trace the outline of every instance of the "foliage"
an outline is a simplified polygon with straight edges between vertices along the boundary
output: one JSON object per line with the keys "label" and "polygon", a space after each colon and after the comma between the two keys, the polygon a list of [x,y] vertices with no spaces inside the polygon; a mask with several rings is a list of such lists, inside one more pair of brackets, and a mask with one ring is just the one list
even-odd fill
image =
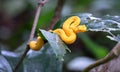
{"label": "foliage", "polygon": [[56,55],[57,58],[63,61],[63,58],[66,53],[66,49],[67,50],[70,52],[71,52],[67,47],[62,41],[59,37],[58,35],[48,32],[44,30],[40,30],[40,31],[44,36],[47,40],[48,42],[51,46],[53,50]]}
{"label": "foliage", "polygon": [[[64,55],[66,54],[66,49],[70,51],[67,47],[61,40],[58,35],[55,34],[44,30],[40,29],[40,33],[42,36],[43,37],[48,41],[42,49],[43,50],[37,51],[30,51],[24,61],[22,67],[21,65],[22,69],[20,70],[21,72],[23,68],[24,70],[22,71],[27,72],[33,72],[35,68],[37,72],[38,69],[39,70],[43,70],[43,72],[47,72],[49,69],[49,72],[61,72],[61,67]],[[119,20],[117,19],[117,22],[115,18],[119,18],[119,16],[105,16],[102,18],[98,18],[94,17],[90,14],[86,13],[88,14],[84,13],[86,14],[78,14],[78,15],[81,19],[81,23],[84,24],[86,24],[88,32],[89,31],[97,31],[108,32],[110,34],[111,34],[110,32],[112,31],[116,31],[120,30],[119,24],[120,26]],[[93,53],[96,54],[96,57],[102,57],[107,53],[107,49],[106,51],[103,47],[93,45],[93,43],[85,36],[80,35],[80,36],[83,40],[85,42],[86,46],[89,46],[90,50],[92,50]],[[7,60],[3,60],[6,61],[8,65],[7,66],[14,66],[15,64],[14,65],[14,60],[20,57],[22,55],[20,55],[16,57],[8,56],[5,57],[8,59],[8,63]],[[115,40],[119,41],[119,36],[115,36],[115,39],[112,40]],[[6,58],[4,58],[1,54],[1,60]],[[4,66],[2,69],[4,70]],[[57,57],[58,59],[55,58]],[[34,61],[34,65],[33,63]],[[3,63],[2,65],[4,65]],[[11,67],[13,68],[15,67]],[[47,61],[48,60],[50,61]],[[9,67],[8,68],[9,70]]]}
{"label": "foliage", "polygon": [[[54,52],[53,51],[53,50],[49,44],[47,43],[41,50],[37,51],[30,50],[27,55],[27,56],[21,65],[17,72],[32,72],[36,71],[38,72],[40,71],[45,72],[49,72],[47,71],[52,72],[62,72],[62,61],[61,61],[57,59],[56,60],[56,56]],[[3,50],[1,51],[2,53],[0,57],[1,61],[0,62],[0,70],[3,70],[0,72],[12,72],[12,68],[13,70],[16,64],[19,60],[22,54],[22,52],[19,52],[19,55],[18,52],[14,52],[4,51]]]}
{"label": "foliage", "polygon": [[9,63],[4,56],[0,55],[0,61],[1,59],[0,64],[0,72],[12,72],[12,69]]}
{"label": "foliage", "polygon": [[[102,45],[95,42],[94,39],[91,38],[87,35],[91,35],[91,33],[91,32],[95,33],[99,33],[100,32],[110,34],[105,36],[111,40],[118,42],[120,41],[120,33],[119,35],[120,25],[119,7],[120,3],[119,0],[114,1],[112,0],[86,0],[88,1],[82,0],[77,0],[73,2],[73,1],[66,0],[66,3],[63,9],[63,13],[60,15],[62,16],[60,19],[54,27],[54,29],[59,28],[61,27],[63,22],[69,17],[73,15],[77,15],[81,18],[81,24],[85,24],[87,27],[88,32],[86,33],[90,33],[90,34],[78,34],[78,36],[81,40],[81,44],[79,43],[80,45],[84,44],[85,46],[84,48],[90,52],[88,54],[93,53],[95,58],[101,58],[105,56],[108,52],[111,49],[107,49],[108,45],[112,45],[113,41],[105,45],[107,46],[102,46]],[[0,36],[0,40],[1,40],[0,44],[0,48],[3,49],[8,49],[13,50],[19,48],[18,46],[22,46],[22,50],[20,52],[12,51],[8,51],[0,50],[1,51],[0,58],[0,72],[12,72],[12,71],[19,60],[21,56],[25,49],[24,49],[26,44],[22,41],[27,41],[31,28],[33,21],[33,16],[29,14],[35,13],[32,11],[37,8],[36,7],[37,0],[34,1],[30,0],[22,0],[18,1],[0,1],[0,6],[2,10],[0,12],[0,16],[6,15],[3,18],[3,22],[0,21],[1,26],[0,29],[0,33],[2,33]],[[71,54],[70,51],[67,45],[62,42],[58,35],[52,33],[45,30],[40,29],[42,28],[46,28],[49,26],[49,22],[53,14],[54,9],[57,1],[53,0],[49,1],[48,5],[44,7],[38,23],[37,29],[39,29],[39,33],[43,35],[44,39],[46,39],[46,43],[43,48],[39,51],[34,51],[30,50],[25,59],[18,70],[20,72],[34,72],[34,70],[38,71],[40,70],[43,72],[62,72],[62,62],[67,52],[66,49],[70,52],[67,53]],[[87,55],[85,51],[81,49],[81,52],[85,53],[82,55]],[[79,13],[80,12],[90,12],[93,14],[88,13],[84,13],[80,14]],[[116,16],[106,15],[104,14],[113,14],[111,15],[117,14]],[[75,49],[76,48],[71,48],[72,53]],[[103,40],[104,39],[100,37],[100,34],[99,37],[102,42]],[[99,17],[95,17],[92,15],[101,16]],[[6,25],[5,32],[3,27],[5,27]],[[108,43],[105,40],[104,43]],[[20,45],[23,43],[24,45],[25,46]],[[71,13],[73,14],[69,15],[67,15]],[[78,14],[73,13],[77,13],[78,11]],[[4,37],[8,36],[7,37],[7,38]],[[15,25],[14,27],[12,26]]]}

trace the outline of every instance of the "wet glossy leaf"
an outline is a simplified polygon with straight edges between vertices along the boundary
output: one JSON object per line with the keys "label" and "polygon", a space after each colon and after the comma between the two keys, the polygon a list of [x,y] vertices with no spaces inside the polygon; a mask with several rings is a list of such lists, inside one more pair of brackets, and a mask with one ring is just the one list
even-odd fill
{"label": "wet glossy leaf", "polygon": [[[23,62],[23,64],[22,62],[19,68],[18,68],[17,72],[62,72],[62,61],[56,58],[56,56],[54,52],[53,51],[53,50],[49,44],[47,43],[41,50],[37,51],[30,50],[27,55]],[[19,52],[14,52],[3,50],[2,49],[1,53],[3,56],[1,57],[0,55],[0,72],[13,72],[12,71],[12,68],[13,70],[20,59],[23,52],[24,51],[17,53]],[[8,69],[11,69],[11,70],[8,71]],[[5,57],[4,59],[3,57],[4,55]],[[8,65],[9,64],[11,65]]]}
{"label": "wet glossy leaf", "polygon": [[109,38],[111,40],[118,42],[120,41],[120,35],[119,34],[116,36],[107,36],[107,38]]}
{"label": "wet glossy leaf", "polygon": [[63,60],[63,58],[66,53],[66,48],[69,52],[70,51],[67,46],[63,43],[57,34],[51,33],[47,31],[43,30],[40,30],[41,32],[47,40],[48,42],[51,46],[53,50],[56,55],[57,58],[61,60]]}
{"label": "wet glossy leaf", "polygon": [[53,50],[49,44],[50,43],[46,43],[42,49],[38,51],[36,51],[30,50],[27,56],[24,61],[24,72],[62,72],[62,61],[61,61],[58,59],[56,59],[56,56],[54,52],[53,51]]}
{"label": "wet glossy leaf", "polygon": [[[119,32],[116,31],[120,31],[120,16],[112,16],[108,15],[104,16],[101,18],[93,17],[92,14],[84,14],[82,15],[78,15],[80,16],[83,23],[86,24],[88,32],[89,31],[100,31],[109,33],[111,36],[107,36],[107,38],[108,38],[115,41],[119,42],[120,41]],[[117,34],[115,35],[111,32],[117,32]]]}
{"label": "wet glossy leaf", "polygon": [[120,16],[114,16],[106,15],[102,17],[102,19],[106,20],[110,19],[109,20],[117,21],[115,22],[120,22]]}
{"label": "wet glossy leaf", "polygon": [[55,27],[54,25],[53,30],[58,29],[56,28],[61,28],[62,26],[62,25],[66,19],[70,17],[71,16],[67,16],[62,18],[55,24]]}
{"label": "wet glossy leaf", "polygon": [[110,17],[106,16],[108,17],[104,16],[103,18],[99,18],[95,17],[91,14],[87,13],[83,14],[79,14],[79,18],[80,17],[82,22],[80,22],[86,25],[88,30],[91,31],[98,31],[107,32],[112,31],[116,31],[120,30],[120,23],[115,19],[118,18],[119,18],[119,16],[115,17],[117,16],[113,17],[115,16]]}
{"label": "wet glossy leaf", "polygon": [[1,55],[0,56],[0,72],[12,72],[12,69],[9,63],[5,57]]}
{"label": "wet glossy leaf", "polygon": [[[15,52],[4,50],[2,50],[1,53],[7,60],[9,63],[11,68],[14,69],[16,65],[20,59],[22,54],[21,52],[17,53],[19,52]],[[17,71],[18,72],[23,72],[23,66],[22,62],[20,66]],[[9,71],[8,70],[8,72],[9,72]]]}

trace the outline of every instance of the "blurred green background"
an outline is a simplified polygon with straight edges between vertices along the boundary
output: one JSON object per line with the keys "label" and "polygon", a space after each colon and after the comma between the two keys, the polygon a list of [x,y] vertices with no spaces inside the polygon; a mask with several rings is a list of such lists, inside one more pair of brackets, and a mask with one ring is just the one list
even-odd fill
{"label": "blurred green background", "polygon": [[[0,0],[0,48],[3,49],[13,51],[19,47],[23,44],[28,40],[33,22],[34,17],[37,6],[37,0]],[[77,40],[74,44],[70,45],[69,46],[72,52],[67,54],[65,57],[64,66],[64,72],[78,72],[74,70],[70,70],[67,68],[67,64],[73,59],[77,57],[89,57],[95,60],[103,57],[109,52],[116,43],[116,42],[110,40],[106,38],[107,33],[99,32],[88,32],[80,34],[79,33]],[[105,15],[120,15],[120,0],[73,0],[65,0],[65,3],[62,10],[61,17],[61,18],[72,14],[83,13],[92,13],[93,15],[97,17],[101,17]],[[43,29],[47,29],[49,28],[51,19],[54,13],[55,8],[58,0],[48,0],[48,1],[42,9],[37,27],[36,31],[36,33],[39,28]]]}

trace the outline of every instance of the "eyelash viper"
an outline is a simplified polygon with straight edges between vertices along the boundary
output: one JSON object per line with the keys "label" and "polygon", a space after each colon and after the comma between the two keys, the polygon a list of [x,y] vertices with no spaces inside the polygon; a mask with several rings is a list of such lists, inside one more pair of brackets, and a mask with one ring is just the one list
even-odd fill
{"label": "eyelash viper", "polygon": [[53,32],[59,35],[63,41],[67,44],[71,44],[75,42],[76,38],[76,33],[83,32],[87,31],[86,30],[86,26],[84,25],[79,25],[81,20],[80,19],[78,16],[73,16],[69,18],[63,23],[62,29],[59,29],[53,30]]}
{"label": "eyelash viper", "polygon": [[[79,17],[77,16],[71,16],[73,17],[69,17],[63,24],[62,29],[58,28],[60,29],[56,29],[51,32],[58,34],[63,41],[67,44],[71,44],[75,42],[76,38],[76,33],[84,32],[88,30],[87,29],[85,25],[79,25],[81,21]],[[39,50],[44,44],[44,40],[39,36],[37,37],[37,41],[30,41],[29,45],[31,49],[35,50]]]}

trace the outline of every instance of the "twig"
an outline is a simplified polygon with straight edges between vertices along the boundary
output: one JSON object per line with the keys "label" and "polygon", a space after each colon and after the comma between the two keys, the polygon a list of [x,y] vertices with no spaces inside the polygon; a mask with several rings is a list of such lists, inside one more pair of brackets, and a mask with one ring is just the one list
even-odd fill
{"label": "twig", "polygon": [[[31,32],[30,37],[28,42],[33,39],[35,31],[38,21],[41,10],[42,6],[48,1],[46,0],[39,0],[38,3],[37,11],[36,12],[33,24]],[[26,49],[21,58],[15,67],[13,71],[13,72],[17,72],[17,70],[22,62],[26,56],[26,55],[30,49],[29,45],[27,43],[27,45]]]}
{"label": "twig", "polygon": [[109,53],[103,58],[90,65],[86,68],[82,71],[84,72],[88,72],[92,69],[100,65],[108,62],[119,56],[120,52],[120,43],[117,43],[111,51],[110,53]]}
{"label": "twig", "polygon": [[59,20],[63,6],[65,2],[65,0],[58,0],[57,7],[56,5],[55,12],[52,19],[50,24],[51,24],[49,28],[49,29],[53,29],[53,28],[58,20]]}
{"label": "twig", "polygon": [[113,53],[109,53],[107,56],[101,59],[90,65],[85,69],[84,68],[83,72],[88,72],[92,69],[96,67],[109,61],[116,57]]}
{"label": "twig", "polygon": [[[38,7],[36,13],[33,24],[30,36],[29,41],[33,39],[36,27],[39,17],[41,11],[42,5],[43,7],[43,2],[39,1],[38,3]],[[46,1],[47,0],[45,0],[45,1]]]}
{"label": "twig", "polygon": [[26,56],[27,53],[30,49],[28,44],[26,48],[26,49],[21,58],[14,69],[13,72],[17,72],[17,70],[22,62]]}

